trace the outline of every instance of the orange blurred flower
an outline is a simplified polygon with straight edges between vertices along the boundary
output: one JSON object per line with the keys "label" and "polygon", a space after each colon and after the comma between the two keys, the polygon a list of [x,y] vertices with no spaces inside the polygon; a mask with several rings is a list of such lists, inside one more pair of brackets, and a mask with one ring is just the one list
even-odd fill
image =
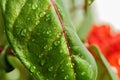
{"label": "orange blurred flower", "polygon": [[106,58],[110,64],[113,69],[118,75],[120,78],[120,33],[113,32],[109,25],[102,24],[104,25],[94,25],[89,34],[87,37],[87,41],[89,45],[95,44],[98,45],[98,46],[103,54]]}

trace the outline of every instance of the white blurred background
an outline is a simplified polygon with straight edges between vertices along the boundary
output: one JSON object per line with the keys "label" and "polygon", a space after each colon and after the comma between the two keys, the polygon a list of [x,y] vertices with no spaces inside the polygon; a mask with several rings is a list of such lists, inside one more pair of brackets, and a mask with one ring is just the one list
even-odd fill
{"label": "white blurred background", "polygon": [[118,30],[119,29],[120,31],[120,0],[95,0],[94,5],[95,3],[96,12],[98,19],[100,22],[105,22],[112,25],[112,27],[116,27],[114,28]]}

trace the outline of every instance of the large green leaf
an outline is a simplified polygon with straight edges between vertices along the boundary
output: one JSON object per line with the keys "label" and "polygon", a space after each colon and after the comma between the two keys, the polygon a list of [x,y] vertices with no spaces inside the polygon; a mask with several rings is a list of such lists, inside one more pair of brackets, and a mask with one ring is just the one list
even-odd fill
{"label": "large green leaf", "polygon": [[18,58],[19,58],[28,70],[35,76],[37,80],[88,80],[96,80],[97,73],[97,69],[95,61],[91,54],[86,49],[81,42],[74,29],[69,22],[64,12],[65,11],[62,5],[62,0],[1,0],[1,5],[3,12],[4,19],[8,40]]}
{"label": "large green leaf", "polygon": [[[115,80],[119,80],[117,76],[112,70],[109,64],[98,48],[96,45],[92,45],[90,48],[90,49],[95,57],[97,63],[98,69],[98,75],[97,80]],[[101,79],[101,78],[102,78],[103,79]]]}

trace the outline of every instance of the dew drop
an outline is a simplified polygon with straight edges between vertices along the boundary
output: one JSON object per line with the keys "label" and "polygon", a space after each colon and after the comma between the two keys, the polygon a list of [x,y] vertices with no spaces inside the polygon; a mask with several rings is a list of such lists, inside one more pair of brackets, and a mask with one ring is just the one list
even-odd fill
{"label": "dew drop", "polygon": [[93,66],[89,65],[89,69],[90,68]]}
{"label": "dew drop", "polygon": [[69,66],[71,64],[68,63],[65,65]]}
{"label": "dew drop", "polygon": [[64,69],[60,70],[63,72],[64,72]]}
{"label": "dew drop", "polygon": [[25,36],[26,35],[26,31],[28,30],[24,29],[23,29],[20,34],[22,35],[20,36]]}
{"label": "dew drop", "polygon": [[54,79],[56,76],[56,74],[54,74]]}
{"label": "dew drop", "polygon": [[47,12],[43,12],[44,16],[46,13]]}
{"label": "dew drop", "polygon": [[34,72],[36,68],[35,66],[31,66],[30,69],[31,72]]}
{"label": "dew drop", "polygon": [[39,58],[42,58],[43,56],[43,54],[41,54],[40,53]]}
{"label": "dew drop", "polygon": [[43,49],[47,49],[47,45],[43,47],[45,48]]}
{"label": "dew drop", "polygon": [[67,75],[63,78],[66,80],[68,77],[68,75]]}
{"label": "dew drop", "polygon": [[32,42],[36,41],[34,40],[36,39],[32,39]]}
{"label": "dew drop", "polygon": [[39,76],[40,74],[40,72],[36,72],[38,73],[35,75]]}
{"label": "dew drop", "polygon": [[47,33],[45,32],[47,31],[43,31],[43,34]]}
{"label": "dew drop", "polygon": [[49,17],[51,15],[47,14],[46,17]]}
{"label": "dew drop", "polygon": [[51,18],[46,18],[46,21],[49,21],[50,19]]}
{"label": "dew drop", "polygon": [[60,50],[60,53],[63,53],[63,50]]}
{"label": "dew drop", "polygon": [[38,5],[37,3],[33,3],[32,8],[33,10],[37,9]]}
{"label": "dew drop", "polygon": [[54,44],[56,46],[57,46],[62,42],[59,41],[55,41]]}
{"label": "dew drop", "polygon": [[43,60],[45,59],[41,60],[41,65],[42,67],[45,63],[45,60]]}
{"label": "dew drop", "polygon": [[53,47],[49,47],[48,50],[50,51],[52,48]]}
{"label": "dew drop", "polygon": [[82,72],[81,74],[82,76],[85,75],[85,72]]}
{"label": "dew drop", "polygon": [[58,38],[61,36],[58,34],[57,37]]}
{"label": "dew drop", "polygon": [[28,22],[30,19],[31,18],[28,18]]}
{"label": "dew drop", "polygon": [[51,31],[47,31],[46,34],[50,34]]}
{"label": "dew drop", "polygon": [[47,16],[46,21],[50,20],[50,16],[49,18],[50,15],[48,14],[47,13],[46,18]]}
{"label": "dew drop", "polygon": [[45,12],[44,12],[40,14],[40,17],[42,17],[47,13]]}
{"label": "dew drop", "polygon": [[49,66],[48,71],[51,71],[49,72],[53,71],[53,66],[51,67],[50,68]]}

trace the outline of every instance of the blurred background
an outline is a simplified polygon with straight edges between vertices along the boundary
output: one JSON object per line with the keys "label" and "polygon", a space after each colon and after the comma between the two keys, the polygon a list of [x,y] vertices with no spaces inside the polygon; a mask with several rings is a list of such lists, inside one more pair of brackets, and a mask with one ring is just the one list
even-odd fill
{"label": "blurred background", "polygon": [[98,18],[98,21],[105,23],[105,22],[111,25],[113,25],[111,26],[118,30],[119,29],[120,31],[120,8],[119,10],[120,6],[120,0],[95,0],[94,3],[94,5],[96,9],[96,14]]}

